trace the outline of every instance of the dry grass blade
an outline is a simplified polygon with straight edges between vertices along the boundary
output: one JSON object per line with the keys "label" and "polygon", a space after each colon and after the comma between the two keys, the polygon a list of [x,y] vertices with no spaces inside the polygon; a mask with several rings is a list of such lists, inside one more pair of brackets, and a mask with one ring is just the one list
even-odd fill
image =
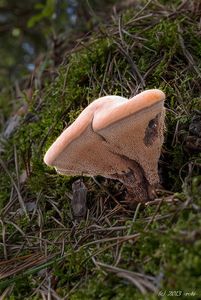
{"label": "dry grass blade", "polygon": [[136,13],[134,17],[129,21],[132,22],[133,22],[139,19],[140,18],[136,18],[139,17],[140,13],[141,15],[142,13],[148,6],[152,1],[153,0],[149,0],[142,8],[140,11]]}
{"label": "dry grass blade", "polygon": [[93,176],[94,177],[92,177],[94,181],[103,191],[107,193],[112,200],[120,207],[124,210],[124,209],[114,196],[101,184],[99,183],[97,179]]}
{"label": "dry grass blade", "polygon": [[7,168],[5,164],[1,159],[0,157],[0,163],[2,167],[9,177],[17,193],[19,201],[21,207],[28,219],[29,219],[29,216],[26,209],[24,201],[22,197],[19,189],[10,173]]}
{"label": "dry grass blade", "polygon": [[12,187],[10,193],[10,197],[8,203],[2,208],[1,213],[2,218],[8,214],[8,212],[12,206],[13,206],[16,201],[14,194],[14,187]]}
{"label": "dry grass blade", "polygon": [[140,281],[126,273],[122,272],[116,272],[116,275],[119,277],[125,278],[126,279],[132,283],[132,284],[138,288],[143,295],[145,295],[147,292],[145,288],[141,283]]}
{"label": "dry grass blade", "polygon": [[8,256],[7,255],[6,237],[6,228],[4,223],[0,218],[0,221],[2,225],[2,237],[3,247],[4,253],[4,257],[6,260]]}
{"label": "dry grass blade", "polygon": [[11,261],[7,260],[0,263],[1,270],[0,271],[0,279],[4,279],[13,275],[15,275],[26,270],[31,268],[32,267],[36,267],[43,264],[44,263],[46,263],[51,259],[55,257],[55,255],[51,255],[47,257],[41,254],[42,253],[38,253],[32,255],[21,257],[15,259],[11,259]]}
{"label": "dry grass blade", "polygon": [[57,203],[50,199],[47,199],[47,201],[53,208],[58,214],[61,219],[62,219],[62,215],[60,211],[57,207],[57,205],[56,207]]}
{"label": "dry grass blade", "polygon": [[129,271],[115,266],[109,265],[99,262],[96,261],[96,264],[101,267],[106,269],[114,273],[118,276],[124,278],[128,280],[133,284],[140,290],[142,294],[146,294],[149,291],[154,292],[158,291],[153,283],[155,280],[155,278],[153,277],[142,274],[135,272]]}
{"label": "dry grass blade", "polygon": [[124,56],[127,60],[131,67],[132,71],[134,75],[136,74],[138,78],[139,79],[142,86],[143,87],[147,86],[146,85],[144,79],[141,74],[139,70],[138,69],[137,65],[136,65],[131,57],[128,52],[129,51],[126,51],[117,41],[116,43],[120,51]]}
{"label": "dry grass blade", "polygon": [[104,73],[102,82],[99,94],[99,97],[101,97],[103,93],[104,90],[104,94],[107,95],[107,93],[104,89],[104,86],[106,78],[108,74],[109,69],[111,61],[111,51],[108,56],[107,62],[106,64],[105,71]]}
{"label": "dry grass blade", "polygon": [[[180,200],[174,197],[176,196],[172,195],[168,197],[165,197],[164,199],[164,203],[168,203],[170,204],[174,203],[175,204],[180,202]],[[156,205],[160,203],[161,202],[161,198],[158,198],[156,199],[145,203],[145,207],[150,206]]]}
{"label": "dry grass blade", "polygon": [[12,286],[7,287],[4,291],[0,296],[0,300],[9,299],[9,297],[11,294],[14,287],[14,285],[10,285]]}
{"label": "dry grass blade", "polygon": [[[189,63],[193,68],[199,77],[200,79],[201,77],[201,73],[198,67],[197,66],[196,62],[195,62],[193,57],[189,51],[187,49],[184,43],[184,41],[181,34],[179,34],[179,39],[182,50],[184,55]],[[180,33],[182,33],[180,28],[178,29]]]}
{"label": "dry grass blade", "polygon": [[145,227],[145,229],[143,230],[147,231],[148,227],[152,224],[154,220],[157,215],[157,213],[158,213],[163,202],[163,198],[161,199],[160,200],[158,204],[154,213],[150,219],[150,220]]}
{"label": "dry grass blade", "polygon": [[[129,228],[128,226],[127,235],[131,235],[134,225],[135,222],[137,218],[137,216],[139,212],[141,206],[141,202],[140,204],[139,202],[134,213],[133,219],[132,220],[132,224],[131,224]],[[115,265],[116,267],[119,263],[121,259],[121,255],[124,249],[125,245],[126,244],[122,244],[121,249],[120,247],[119,252],[116,259]]]}
{"label": "dry grass blade", "polygon": [[135,239],[139,237],[140,235],[140,233],[136,233],[136,234],[125,236],[120,236],[108,238],[92,241],[81,246],[80,248],[87,247],[90,245],[109,242],[115,241],[122,242]]}
{"label": "dry grass blade", "polygon": [[56,292],[52,287],[51,289],[51,279],[49,277],[47,278],[48,284],[43,284],[38,291],[39,292],[46,298],[44,299],[46,299],[50,300],[48,299],[62,300],[62,299]]}

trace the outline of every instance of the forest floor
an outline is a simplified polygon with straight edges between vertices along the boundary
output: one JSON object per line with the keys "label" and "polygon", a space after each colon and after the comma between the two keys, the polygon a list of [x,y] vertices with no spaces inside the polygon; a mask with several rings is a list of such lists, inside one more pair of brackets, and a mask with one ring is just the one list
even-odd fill
{"label": "forest floor", "polygon": [[[115,14],[107,24],[99,24],[94,32],[76,40],[72,47],[68,46],[61,54],[51,52],[40,59],[32,75],[23,83],[17,107],[11,114],[8,103],[15,100],[16,95],[12,95],[5,89],[1,94],[2,111],[7,117],[7,123],[1,124],[0,153],[0,221],[1,227],[0,260],[0,291],[2,299],[70,299],[75,300],[102,299],[197,299],[201,298],[201,154],[201,25],[200,21],[201,1],[149,1],[146,6],[136,5]],[[120,182],[99,177],[93,178],[84,177],[83,181],[87,188],[87,217],[79,221],[74,218],[70,204],[72,196],[72,183],[78,178],[58,175],[55,170],[45,165],[43,159],[46,150],[67,125],[71,124],[82,110],[94,99],[110,94],[119,95],[130,98],[141,91],[149,88],[158,88],[166,92],[166,120],[165,140],[159,164],[161,184],[154,201],[139,205],[132,211],[125,202],[125,189]],[[55,67],[54,60],[55,55],[61,55],[61,63]]]}

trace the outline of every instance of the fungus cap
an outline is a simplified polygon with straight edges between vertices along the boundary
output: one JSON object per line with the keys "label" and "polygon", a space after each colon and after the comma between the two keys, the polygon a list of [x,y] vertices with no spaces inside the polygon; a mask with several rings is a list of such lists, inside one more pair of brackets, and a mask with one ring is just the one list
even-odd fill
{"label": "fungus cap", "polygon": [[[51,146],[45,155],[44,162],[48,165],[55,167],[58,172],[62,174],[73,175],[79,175],[83,174],[90,175],[101,175],[107,177],[112,177],[112,174],[118,174],[127,172],[129,168],[126,158],[137,161],[143,169],[147,178],[150,183],[158,181],[157,169],[157,165],[163,140],[164,99],[165,95],[161,90],[153,89],[142,92],[129,100],[125,98],[117,96],[108,96],[102,97],[94,101],[86,107],[74,122],[66,129],[63,132]],[[151,120],[155,120],[154,126],[156,127],[152,133],[151,143],[146,143],[145,135],[149,130]],[[153,137],[153,132],[157,133]]]}

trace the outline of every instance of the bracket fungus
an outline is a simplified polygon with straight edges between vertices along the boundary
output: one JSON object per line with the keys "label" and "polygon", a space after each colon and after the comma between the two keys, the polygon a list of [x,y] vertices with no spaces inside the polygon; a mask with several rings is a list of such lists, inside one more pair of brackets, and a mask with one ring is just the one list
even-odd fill
{"label": "bracket fungus", "polygon": [[158,171],[158,162],[160,155],[163,138],[164,120],[165,112],[164,105],[165,95],[162,91],[155,89],[151,89],[143,92],[130,99],[118,96],[108,96],[102,97],[94,101],[85,108],[78,117],[56,140],[45,154],[44,161],[47,165],[55,167],[58,173],[68,175],[86,175],[93,176],[100,175],[107,178],[118,179],[126,186],[131,203],[136,202],[144,202],[152,198],[151,194],[153,190],[159,182]]}

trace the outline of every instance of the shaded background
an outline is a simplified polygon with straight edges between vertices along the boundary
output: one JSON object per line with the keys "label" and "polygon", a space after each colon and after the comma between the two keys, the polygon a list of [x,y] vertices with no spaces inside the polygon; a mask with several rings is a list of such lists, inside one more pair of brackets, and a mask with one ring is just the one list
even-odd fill
{"label": "shaded background", "polygon": [[[62,49],[67,47],[72,35],[72,31],[79,36],[91,30],[101,19],[106,12],[108,7],[117,1],[112,0],[108,1],[101,1],[95,0],[91,1],[85,0],[78,1],[74,0],[45,0],[41,1],[33,0],[26,1],[20,0],[0,0],[0,86],[1,89],[10,84],[10,82],[14,83],[16,79],[20,80],[30,72],[33,71],[39,55],[48,51],[56,51],[56,48],[61,48],[61,44],[65,44]],[[57,55],[53,59],[55,64],[60,62]]]}

